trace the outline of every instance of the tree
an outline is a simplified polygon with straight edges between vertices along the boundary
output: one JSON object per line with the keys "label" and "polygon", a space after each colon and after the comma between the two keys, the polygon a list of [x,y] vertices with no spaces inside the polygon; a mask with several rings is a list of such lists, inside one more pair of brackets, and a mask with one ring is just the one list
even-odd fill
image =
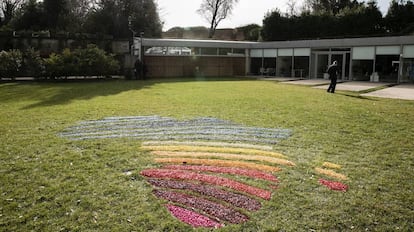
{"label": "tree", "polygon": [[85,26],[87,31],[94,33],[100,33],[113,35],[116,38],[128,38],[132,37],[132,31],[139,33],[143,31],[146,37],[157,37],[161,36],[162,28],[162,24],[158,14],[157,6],[153,0],[100,0],[96,6],[88,16],[88,19]]}
{"label": "tree", "polygon": [[287,6],[287,12],[288,16],[292,16],[290,17],[297,15],[297,0],[288,0],[286,4]]}
{"label": "tree", "polygon": [[70,12],[69,4],[68,0],[43,0],[44,11],[45,13],[46,21],[50,30],[66,30],[70,22],[69,23],[70,16],[69,18]]}
{"label": "tree", "polygon": [[25,2],[25,0],[1,0],[0,3],[0,18],[2,18],[0,21],[0,26],[8,24],[13,18],[15,15],[17,11]]}
{"label": "tree", "polygon": [[13,20],[13,25],[15,30],[31,30],[36,31],[40,30],[47,29],[46,20],[44,16],[43,5],[43,4],[38,2],[35,0],[30,0],[22,6],[20,10],[17,14],[14,21]]}
{"label": "tree", "polygon": [[277,10],[268,14],[263,21],[262,36],[263,40],[288,40],[307,39],[326,38],[352,36],[358,36],[377,35],[385,32],[384,29],[382,14],[378,8],[375,0],[370,0],[367,4],[359,5],[352,7],[345,7],[335,15],[331,13],[316,14],[310,11],[305,11],[299,16],[284,16]]}
{"label": "tree", "polygon": [[408,1],[402,0],[393,0],[390,4],[387,14],[385,18],[385,22],[387,30],[392,33],[409,33],[414,31],[414,3],[409,0]]}
{"label": "tree", "polygon": [[309,7],[313,14],[328,14],[335,15],[339,14],[342,9],[346,8],[352,8],[363,5],[365,3],[360,3],[356,0],[306,0],[305,4]]}
{"label": "tree", "polygon": [[245,39],[245,40],[252,41],[257,41],[261,38],[260,37],[261,26],[257,24],[250,24],[245,26],[239,27],[238,26],[237,30],[242,31],[244,35]]}
{"label": "tree", "polygon": [[234,7],[234,5],[239,1],[237,0],[203,0],[200,7],[197,12],[207,20],[210,24],[209,34],[209,38],[212,38],[219,23],[230,15]]}

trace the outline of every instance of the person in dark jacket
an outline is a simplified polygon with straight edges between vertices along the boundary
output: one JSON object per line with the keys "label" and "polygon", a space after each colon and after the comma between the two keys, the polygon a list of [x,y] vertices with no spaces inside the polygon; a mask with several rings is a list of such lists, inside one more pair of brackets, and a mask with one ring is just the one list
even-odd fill
{"label": "person in dark jacket", "polygon": [[330,81],[329,89],[328,87],[327,92],[334,93],[335,91],[336,86],[337,82],[338,68],[337,61],[334,61],[328,68],[327,73],[329,74],[329,78],[331,82]]}
{"label": "person in dark jacket", "polygon": [[139,80],[142,79],[142,70],[143,72],[142,67],[143,65],[140,59],[137,59],[134,64],[135,72],[135,79]]}

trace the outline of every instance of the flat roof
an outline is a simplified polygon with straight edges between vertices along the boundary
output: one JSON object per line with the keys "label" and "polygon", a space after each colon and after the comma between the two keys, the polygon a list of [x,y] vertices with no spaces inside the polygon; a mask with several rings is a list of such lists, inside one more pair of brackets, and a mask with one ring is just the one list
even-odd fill
{"label": "flat roof", "polygon": [[404,45],[414,45],[414,35],[412,36],[403,36],[381,37],[350,38],[334,39],[320,39],[306,40],[284,41],[257,42],[241,41],[208,40],[171,39],[157,39],[143,38],[143,46],[178,47],[195,47],[218,48],[230,48],[251,49],[294,48],[318,48],[341,47],[375,46]]}

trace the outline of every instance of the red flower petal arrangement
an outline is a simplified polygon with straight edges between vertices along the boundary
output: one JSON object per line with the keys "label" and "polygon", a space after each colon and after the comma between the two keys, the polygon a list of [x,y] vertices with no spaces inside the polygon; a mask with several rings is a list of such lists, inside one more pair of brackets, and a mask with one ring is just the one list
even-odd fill
{"label": "red flower petal arrangement", "polygon": [[191,191],[199,194],[218,199],[226,202],[237,207],[247,209],[245,210],[254,211],[261,209],[261,203],[257,200],[244,195],[223,190],[213,186],[197,184],[189,182],[177,181],[169,180],[151,179],[147,181],[154,187],[164,188],[184,190]]}
{"label": "red flower petal arrangement", "polygon": [[170,211],[171,214],[180,220],[194,227],[204,227],[208,228],[210,227],[219,228],[223,226],[223,225],[205,216],[186,209],[173,205],[169,204],[165,207]]}
{"label": "red flower petal arrangement", "polygon": [[340,191],[345,192],[348,190],[348,186],[340,182],[331,181],[327,180],[321,178],[320,180],[319,178],[319,183],[327,187],[332,190],[336,191]]}
{"label": "red flower petal arrangement", "polygon": [[[281,154],[257,149],[234,149],[234,153],[228,153],[232,149],[220,148],[208,148],[204,146],[196,147],[183,145],[181,146],[160,146],[146,147],[155,157],[173,155],[173,158],[156,158],[155,161],[165,165],[160,168],[142,170],[140,174],[148,179],[146,180],[155,188],[153,192],[155,196],[169,202],[166,206],[172,215],[181,221],[195,227],[216,228],[221,227],[228,223],[233,224],[238,224],[248,221],[250,217],[245,213],[258,211],[261,207],[261,202],[257,199],[270,200],[273,191],[277,189],[278,179],[271,173],[282,170],[277,165],[294,166],[294,163],[283,158],[275,158],[275,156],[283,157]],[[270,190],[263,189],[234,179],[232,176],[246,178],[267,183]],[[216,153],[222,150],[227,153]]]}
{"label": "red flower petal arrangement", "polygon": [[207,184],[211,184],[229,188],[255,196],[259,197],[268,201],[271,197],[271,192],[266,190],[251,186],[228,178],[220,177],[212,175],[202,174],[197,173],[188,171],[180,170],[158,169],[149,169],[141,172],[141,175],[148,177],[155,178],[165,178],[182,180],[191,181],[199,181]]}

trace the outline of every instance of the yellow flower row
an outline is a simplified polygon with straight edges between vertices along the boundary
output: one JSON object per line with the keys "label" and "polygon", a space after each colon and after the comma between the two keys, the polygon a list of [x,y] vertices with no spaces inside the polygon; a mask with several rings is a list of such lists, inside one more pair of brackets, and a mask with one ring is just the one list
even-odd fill
{"label": "yellow flower row", "polygon": [[195,158],[202,157],[206,157],[223,158],[227,159],[244,160],[259,161],[263,161],[271,163],[276,164],[291,166],[295,166],[296,165],[292,162],[288,160],[265,156],[251,155],[233,154],[223,153],[219,153],[197,152],[183,152],[161,151],[153,151],[152,154],[160,156],[183,157],[191,157]]}
{"label": "yellow flower row", "polygon": [[321,168],[315,168],[315,169],[317,173],[329,176],[335,178],[342,180],[346,180],[348,179],[347,176],[344,175],[336,172],[335,171]]}
{"label": "yellow flower row", "polygon": [[326,168],[337,169],[341,169],[341,165],[336,164],[328,162],[325,162],[321,165]]}
{"label": "yellow flower row", "polygon": [[272,146],[263,145],[259,145],[243,143],[220,142],[219,142],[203,141],[144,141],[141,146],[195,146],[216,147],[227,147],[238,148],[253,149],[270,151],[274,150]]}
{"label": "yellow flower row", "polygon": [[281,154],[276,152],[259,150],[256,149],[238,148],[216,147],[202,146],[144,146],[141,148],[154,151],[176,151],[197,152],[207,152],[228,153],[245,154],[254,155],[258,155],[274,157],[279,158],[287,158],[287,157]]}
{"label": "yellow flower row", "polygon": [[250,163],[249,162],[237,161],[227,160],[205,159],[183,158],[155,158],[155,162],[160,163],[167,163],[186,164],[207,165],[213,166],[232,167],[246,168],[264,171],[276,172],[281,170],[280,168],[266,165]]}

